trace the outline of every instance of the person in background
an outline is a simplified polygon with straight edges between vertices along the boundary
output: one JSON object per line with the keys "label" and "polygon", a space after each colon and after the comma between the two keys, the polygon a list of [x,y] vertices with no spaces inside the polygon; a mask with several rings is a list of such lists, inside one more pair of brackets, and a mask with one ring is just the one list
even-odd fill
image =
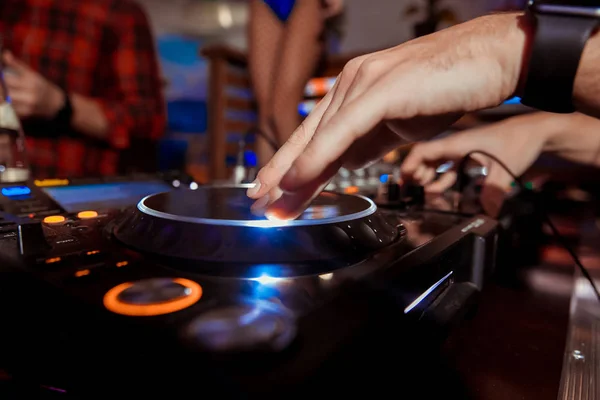
{"label": "person in background", "polygon": [[260,134],[256,139],[256,149],[259,165],[263,166],[273,155],[277,147],[282,146],[300,122],[298,107],[303,98],[305,86],[316,70],[324,52],[326,29],[331,21],[336,21],[343,11],[343,0],[251,0],[250,6],[249,41],[249,68],[258,111],[258,129]]}
{"label": "person in background", "polygon": [[[492,124],[460,132],[443,138],[415,144],[402,162],[401,173],[403,182],[414,182],[425,187],[426,192],[441,193],[448,189],[456,182],[457,174],[456,170],[450,170],[437,178],[436,169],[447,161],[453,161],[455,166],[469,153],[476,150],[483,151],[501,160],[517,177],[526,172],[542,153],[552,153],[569,161],[600,168],[600,120],[580,113],[564,114],[538,112],[514,117]],[[490,158],[474,153],[471,157],[486,168],[488,172],[485,178],[481,195],[481,203],[487,213],[495,217],[499,211],[504,199],[499,194],[511,192],[513,179],[503,168]]]}
{"label": "person in background", "polygon": [[[153,39],[147,18],[142,9],[131,0],[1,0],[0,5],[0,29],[4,50],[2,57],[5,81],[12,105],[22,124],[25,135],[30,165],[34,177],[108,175],[119,174],[120,154],[138,142],[155,142],[164,132],[166,120],[159,69]],[[140,160],[130,159],[126,163],[133,165]]]}

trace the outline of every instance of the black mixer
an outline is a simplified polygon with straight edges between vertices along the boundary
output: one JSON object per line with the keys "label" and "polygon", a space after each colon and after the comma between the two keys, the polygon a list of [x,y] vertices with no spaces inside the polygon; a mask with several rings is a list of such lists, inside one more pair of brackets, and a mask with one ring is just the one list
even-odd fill
{"label": "black mixer", "polygon": [[107,181],[82,181],[54,180],[2,186],[2,218],[0,222],[0,307],[2,322],[0,338],[1,365],[18,379],[81,398],[148,393],[202,393],[211,388],[231,397],[280,397],[283,389],[299,395],[336,377],[351,380],[348,370],[365,379],[365,372],[376,370],[373,356],[381,356],[395,348],[415,347],[400,337],[417,326],[437,332],[455,321],[472,303],[494,265],[497,230],[495,221],[479,215],[465,215],[427,209],[427,204],[383,208],[367,197],[324,191],[296,221],[273,221],[251,214],[245,186],[201,186],[183,178],[169,175],[157,177],[130,177]]}

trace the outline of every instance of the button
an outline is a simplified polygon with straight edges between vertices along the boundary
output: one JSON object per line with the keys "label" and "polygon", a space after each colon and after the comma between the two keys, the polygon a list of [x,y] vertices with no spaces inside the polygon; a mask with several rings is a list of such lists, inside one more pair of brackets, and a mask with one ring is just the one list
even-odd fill
{"label": "button", "polygon": [[148,305],[181,299],[191,294],[191,289],[182,284],[169,279],[157,279],[139,282],[123,290],[118,296],[118,300],[124,303],[131,304]]}
{"label": "button", "polygon": [[1,192],[4,196],[9,197],[25,196],[31,194],[31,190],[29,187],[25,186],[14,186],[12,187],[5,187],[1,189]]}
{"label": "button", "polygon": [[95,211],[82,211],[78,213],[77,216],[80,219],[89,219],[96,218],[98,215],[99,214]]}
{"label": "button", "polygon": [[104,305],[108,310],[118,314],[130,316],[154,316],[172,313],[182,310],[196,303],[202,296],[202,287],[197,283],[187,279],[179,278],[155,278],[120,284],[107,292],[104,297]]}
{"label": "button", "polygon": [[65,218],[64,216],[56,215],[51,215],[53,216],[48,216],[44,218],[43,222],[47,224],[59,224],[64,223],[66,219]]}
{"label": "button", "polygon": [[289,310],[278,304],[267,301],[254,301],[246,304],[228,306],[208,311],[194,320],[188,327],[185,332],[188,341],[200,346],[211,351],[227,352],[260,350],[281,351],[291,344],[296,335],[296,325],[293,316]]}

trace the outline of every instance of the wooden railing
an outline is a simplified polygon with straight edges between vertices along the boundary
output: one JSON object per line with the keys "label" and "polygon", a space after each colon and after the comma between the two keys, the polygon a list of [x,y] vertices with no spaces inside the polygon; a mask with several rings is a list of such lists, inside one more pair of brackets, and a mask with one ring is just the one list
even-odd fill
{"label": "wooden railing", "polygon": [[[209,176],[211,180],[221,180],[229,177],[230,171],[226,164],[227,158],[231,158],[237,153],[239,140],[249,130],[255,126],[256,120],[256,107],[249,78],[247,57],[245,53],[227,46],[221,45],[203,48],[200,53],[209,61],[208,127],[209,147]],[[341,72],[344,66],[353,56],[337,56],[326,59],[319,70],[316,77],[335,77]]]}

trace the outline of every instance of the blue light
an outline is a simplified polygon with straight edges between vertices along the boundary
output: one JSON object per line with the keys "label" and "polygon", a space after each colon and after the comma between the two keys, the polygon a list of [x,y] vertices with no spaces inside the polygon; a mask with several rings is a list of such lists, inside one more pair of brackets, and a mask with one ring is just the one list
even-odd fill
{"label": "blue light", "polygon": [[29,187],[25,186],[15,186],[13,187],[6,187],[1,190],[2,194],[7,197],[11,197],[28,195],[31,193],[31,189]]}
{"label": "blue light", "polygon": [[383,183],[387,183],[388,179],[389,178],[387,174],[382,174],[380,177],[380,182]]}
{"label": "blue light", "polygon": [[521,104],[521,98],[519,97],[514,97],[512,98],[507,100],[502,104],[506,105]]}
{"label": "blue light", "polygon": [[249,274],[249,279],[259,282],[264,283],[268,282],[272,282],[280,278],[282,274],[283,267],[278,264],[260,264],[253,267]]}
{"label": "blue light", "polygon": [[250,150],[247,150],[244,152],[245,164],[248,167],[256,167],[257,165],[257,154]]}

